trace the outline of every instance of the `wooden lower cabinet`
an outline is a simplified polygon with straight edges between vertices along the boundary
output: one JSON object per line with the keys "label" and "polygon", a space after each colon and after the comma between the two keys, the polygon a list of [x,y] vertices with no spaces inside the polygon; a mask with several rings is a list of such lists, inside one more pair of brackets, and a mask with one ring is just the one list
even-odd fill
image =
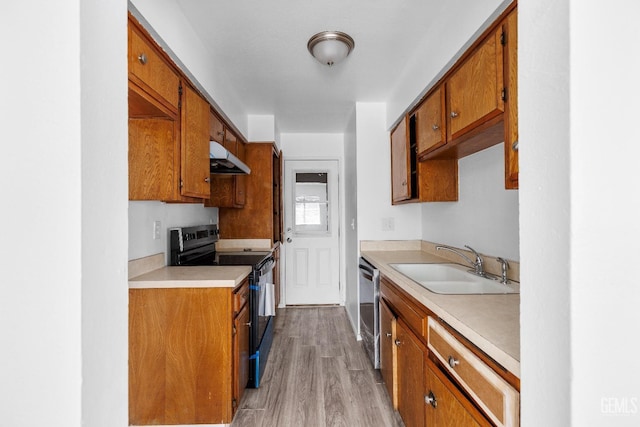
{"label": "wooden lower cabinet", "polygon": [[[519,405],[517,386],[510,383],[483,361],[474,361],[472,351],[466,347],[464,351],[457,347],[457,351],[443,345],[440,336],[448,337],[453,332],[443,332],[438,328],[445,328],[436,321],[437,317],[424,306],[407,294],[386,277],[382,275],[380,291],[380,348],[381,376],[394,407],[398,412],[406,427],[459,427],[494,426],[517,427],[519,423],[518,409]],[[451,359],[441,355],[453,356],[458,376],[452,375],[446,361]],[[476,370],[483,375],[475,375]]]}
{"label": "wooden lower cabinet", "polygon": [[162,288],[129,290],[129,425],[213,424],[230,424],[247,382],[248,370],[249,336],[248,329],[249,315],[247,302],[235,314],[233,305],[243,300],[240,291],[248,288],[248,279],[235,288]]}
{"label": "wooden lower cabinet", "polygon": [[492,426],[483,416],[434,363],[427,359],[426,364],[424,410],[424,418],[428,427],[455,427],[460,426],[469,427]]}
{"label": "wooden lower cabinet", "polygon": [[384,301],[380,299],[380,320],[381,324],[380,329],[380,368],[381,374],[394,409],[398,408],[396,381],[397,373],[396,368],[397,364],[396,357],[396,347],[394,343],[396,336],[396,317]]}
{"label": "wooden lower cabinet", "polygon": [[424,399],[423,395],[425,372],[426,366],[427,350],[425,346],[408,328],[400,318],[396,325],[396,337],[395,344],[397,348],[397,409],[401,416],[406,427],[421,427],[425,426],[424,412]]}
{"label": "wooden lower cabinet", "polygon": [[233,370],[235,380],[233,382],[233,391],[232,408],[234,415],[236,411],[244,393],[249,377],[249,359],[250,355],[249,342],[250,318],[249,305],[246,303],[234,320],[233,353],[234,357]]}

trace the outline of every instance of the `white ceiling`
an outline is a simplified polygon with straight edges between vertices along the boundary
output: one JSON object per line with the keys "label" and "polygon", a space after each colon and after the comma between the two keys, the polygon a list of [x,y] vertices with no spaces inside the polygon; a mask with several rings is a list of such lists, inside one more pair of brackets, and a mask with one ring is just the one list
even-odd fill
{"label": "white ceiling", "polygon": [[[177,0],[180,6],[196,32],[210,51],[215,63],[224,64],[225,78],[241,98],[248,114],[274,115],[279,132],[343,133],[357,102],[385,102],[401,73],[403,65],[407,63],[437,17],[443,2],[436,0],[261,0]],[[319,63],[307,51],[307,42],[312,35],[325,30],[345,31],[355,39],[355,48],[346,60],[331,67]]]}

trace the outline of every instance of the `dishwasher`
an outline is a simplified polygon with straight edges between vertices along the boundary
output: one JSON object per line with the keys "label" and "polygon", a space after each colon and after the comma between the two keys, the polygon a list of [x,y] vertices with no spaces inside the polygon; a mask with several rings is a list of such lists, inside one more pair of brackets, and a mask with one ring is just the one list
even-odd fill
{"label": "dishwasher", "polygon": [[379,271],[362,257],[359,259],[359,302],[360,324],[360,334],[362,338],[364,347],[373,365],[374,369],[380,369],[380,346],[379,301],[380,279]]}

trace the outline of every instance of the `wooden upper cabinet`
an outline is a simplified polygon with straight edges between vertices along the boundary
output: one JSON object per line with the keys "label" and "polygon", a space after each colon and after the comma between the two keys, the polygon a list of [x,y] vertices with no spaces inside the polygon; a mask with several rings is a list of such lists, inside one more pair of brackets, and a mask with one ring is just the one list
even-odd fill
{"label": "wooden upper cabinet", "polygon": [[224,145],[226,149],[234,155],[238,156],[238,138],[233,131],[228,128],[225,128]]}
{"label": "wooden upper cabinet", "polygon": [[[246,197],[246,175],[235,175],[235,205],[241,207],[245,205]],[[246,146],[243,142],[239,141],[237,143],[237,156],[243,163],[246,159]]]}
{"label": "wooden upper cabinet", "polygon": [[445,92],[443,86],[438,86],[425,100],[418,108],[414,114],[416,122],[416,135],[418,155],[421,155],[430,152],[446,143],[445,96]]}
{"label": "wooden upper cabinet", "polygon": [[408,137],[408,121],[406,115],[391,133],[391,168],[392,190],[392,202],[395,203],[404,201],[411,198],[411,187],[410,164]]}
{"label": "wooden upper cabinet", "polygon": [[137,85],[141,87],[158,102],[171,109],[177,112],[179,101],[179,92],[180,78],[175,71],[167,62],[138,27],[137,25],[132,25],[130,20],[128,35],[128,60],[129,78]]}
{"label": "wooden upper cabinet", "polygon": [[503,24],[503,28],[505,47],[505,64],[506,76],[505,76],[507,91],[505,106],[505,144],[504,148],[505,156],[505,187],[508,189],[517,189],[519,184],[518,175],[519,177],[518,140],[518,91],[517,78],[518,74],[517,53],[518,38],[517,23],[517,11],[513,10],[507,17]]}
{"label": "wooden upper cabinet", "polygon": [[179,158],[179,123],[175,120],[164,118],[130,118],[128,123],[129,141],[128,157],[129,165],[129,200],[174,200],[180,197],[178,182],[179,172],[176,166],[176,158]]}
{"label": "wooden upper cabinet", "polygon": [[275,207],[275,201],[281,198],[273,193],[281,191],[279,171],[275,171],[276,158],[280,160],[280,152],[273,143],[249,143],[244,146],[245,152],[245,162],[251,170],[251,174],[235,176],[244,180],[246,184],[245,203],[242,209],[230,209],[222,206],[219,210],[219,217],[220,237],[227,239],[269,239],[273,245],[279,239],[274,226],[275,221],[274,217],[279,209]]}
{"label": "wooden upper cabinet", "polygon": [[224,124],[216,114],[212,111],[210,111],[209,116],[209,136],[210,140],[212,140],[224,145]]}
{"label": "wooden upper cabinet", "polygon": [[501,38],[502,31],[498,29],[487,36],[477,48],[449,78],[445,83],[445,88],[448,108],[447,127],[447,135],[449,141],[455,139],[472,129],[502,114],[504,110],[503,91],[503,60]]}
{"label": "wooden upper cabinet", "polygon": [[182,195],[200,198],[209,198],[210,194],[209,136],[209,104],[197,93],[188,84],[183,90],[181,133],[181,165]]}

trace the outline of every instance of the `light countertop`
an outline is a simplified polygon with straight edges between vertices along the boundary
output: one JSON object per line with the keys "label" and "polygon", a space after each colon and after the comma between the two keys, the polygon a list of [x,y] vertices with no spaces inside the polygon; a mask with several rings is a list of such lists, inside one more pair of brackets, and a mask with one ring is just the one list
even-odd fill
{"label": "light countertop", "polygon": [[[520,374],[520,337],[519,314],[520,294],[498,295],[446,295],[433,293],[425,289],[415,282],[393,269],[389,264],[394,263],[440,263],[451,262],[451,260],[438,256],[418,247],[405,250],[398,248],[387,250],[377,247],[373,250],[367,250],[362,246],[361,255],[377,268],[385,276],[400,287],[473,343],[493,359],[519,378]],[[370,245],[367,249],[374,249]]]}
{"label": "light countertop", "polygon": [[251,273],[251,266],[166,266],[148,272],[129,279],[129,289],[152,288],[182,288],[227,287],[234,287],[238,285]]}

